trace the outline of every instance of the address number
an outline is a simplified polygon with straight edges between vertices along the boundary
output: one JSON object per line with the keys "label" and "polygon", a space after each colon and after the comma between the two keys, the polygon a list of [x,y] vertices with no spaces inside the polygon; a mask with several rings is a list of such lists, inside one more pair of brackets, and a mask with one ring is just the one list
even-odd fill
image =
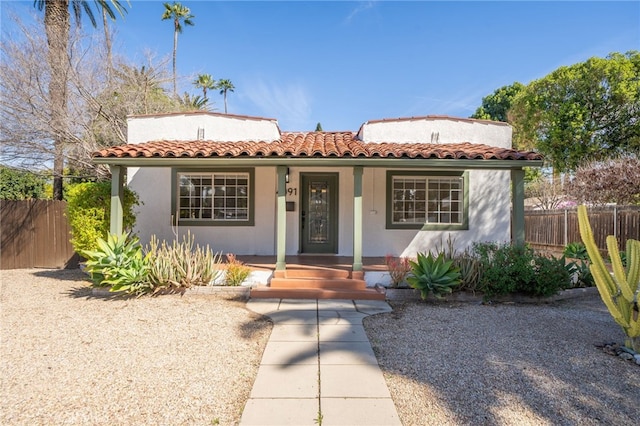
{"label": "address number", "polygon": [[297,196],[297,188],[287,188],[287,195],[290,196]]}

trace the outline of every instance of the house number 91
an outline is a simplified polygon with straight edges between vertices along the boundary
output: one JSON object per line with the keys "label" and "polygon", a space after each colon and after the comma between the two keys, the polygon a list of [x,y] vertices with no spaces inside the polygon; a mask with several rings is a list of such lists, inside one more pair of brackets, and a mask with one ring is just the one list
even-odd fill
{"label": "house number 91", "polygon": [[287,188],[287,195],[290,196],[297,196],[297,188]]}

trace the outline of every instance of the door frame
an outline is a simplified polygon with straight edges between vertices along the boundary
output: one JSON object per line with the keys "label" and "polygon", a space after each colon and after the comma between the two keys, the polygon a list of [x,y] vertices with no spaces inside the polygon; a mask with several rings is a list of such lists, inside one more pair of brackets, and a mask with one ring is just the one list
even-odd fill
{"label": "door frame", "polygon": [[[300,178],[301,194],[300,192],[299,233],[300,237],[299,244],[299,253],[304,254],[337,254],[339,246],[339,204],[339,173],[331,172],[300,172]],[[305,242],[305,231],[304,227],[306,219],[305,217],[309,195],[309,180],[314,178],[326,180],[329,188],[329,223],[334,225],[330,226],[328,235],[330,243],[321,247],[318,246],[318,250],[310,249]]]}

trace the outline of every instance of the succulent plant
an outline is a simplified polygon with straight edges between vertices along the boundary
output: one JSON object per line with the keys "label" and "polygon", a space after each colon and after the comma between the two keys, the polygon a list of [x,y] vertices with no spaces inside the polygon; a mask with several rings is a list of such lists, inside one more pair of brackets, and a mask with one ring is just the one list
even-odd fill
{"label": "succulent plant", "polygon": [[411,267],[411,275],[406,279],[410,286],[416,289],[420,290],[422,299],[426,299],[429,293],[433,293],[436,298],[442,298],[443,295],[452,293],[453,288],[459,285],[461,281],[460,269],[453,264],[453,260],[446,260],[444,254],[440,253],[435,259],[431,252],[427,255],[418,252],[416,261],[410,261]]}

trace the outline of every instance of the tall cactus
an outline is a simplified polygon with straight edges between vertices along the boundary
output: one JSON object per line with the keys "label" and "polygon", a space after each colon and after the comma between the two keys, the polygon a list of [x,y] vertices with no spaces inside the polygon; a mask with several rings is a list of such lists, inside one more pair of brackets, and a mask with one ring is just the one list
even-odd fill
{"label": "tall cactus", "polygon": [[578,209],[578,218],[581,237],[586,247],[591,262],[590,269],[601,297],[614,319],[623,329],[627,337],[624,345],[640,354],[640,310],[638,302],[640,291],[640,241],[629,239],[626,244],[627,262],[626,272],[622,263],[616,238],[612,236],[607,237],[606,242],[613,269],[613,275],[609,273],[595,243],[591,226],[588,219],[586,207],[582,204]]}

